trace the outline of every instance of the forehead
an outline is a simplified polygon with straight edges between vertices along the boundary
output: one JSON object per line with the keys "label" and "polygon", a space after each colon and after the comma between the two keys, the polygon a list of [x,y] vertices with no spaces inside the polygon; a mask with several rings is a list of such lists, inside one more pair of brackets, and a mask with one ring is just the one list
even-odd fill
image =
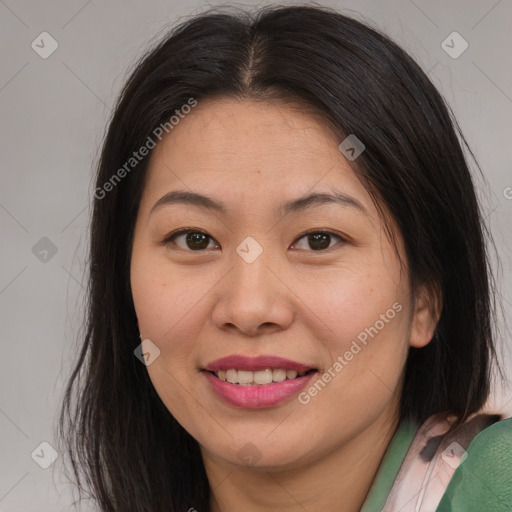
{"label": "forehead", "polygon": [[259,196],[263,202],[281,203],[284,198],[294,198],[312,191],[326,192],[335,189],[358,198],[359,202],[371,209],[371,200],[352,168],[338,148],[339,139],[328,127],[305,109],[301,111],[299,106],[273,102],[227,99],[213,100],[203,100],[173,128],[156,147],[151,155],[144,196],[156,200],[164,193],[174,189],[188,189],[192,191],[229,199],[236,201],[243,197]]}

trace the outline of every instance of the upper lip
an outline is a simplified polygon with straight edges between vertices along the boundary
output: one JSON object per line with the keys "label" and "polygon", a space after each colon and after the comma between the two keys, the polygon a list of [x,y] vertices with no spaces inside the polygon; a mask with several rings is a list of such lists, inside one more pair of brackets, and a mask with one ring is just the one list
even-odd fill
{"label": "upper lip", "polygon": [[298,372],[305,372],[315,367],[277,356],[269,355],[261,355],[256,357],[252,357],[240,355],[230,355],[211,362],[203,369],[212,372],[225,371],[231,369],[254,371],[269,369],[276,369],[295,370]]}

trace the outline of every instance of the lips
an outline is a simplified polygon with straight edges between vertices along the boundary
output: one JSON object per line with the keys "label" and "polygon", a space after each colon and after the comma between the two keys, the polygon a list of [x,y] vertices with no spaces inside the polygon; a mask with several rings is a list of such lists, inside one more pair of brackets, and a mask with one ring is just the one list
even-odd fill
{"label": "lips", "polygon": [[310,380],[317,369],[308,365],[276,356],[264,355],[253,358],[239,355],[232,355],[209,363],[203,370],[203,372],[216,395],[229,405],[240,408],[257,409],[276,406],[298,393]]}
{"label": "lips", "polygon": [[294,370],[301,373],[316,369],[314,367],[301,363],[280,357],[268,355],[263,355],[255,357],[251,357],[236,355],[232,355],[214,361],[208,364],[204,369],[208,371],[216,373],[220,370],[225,371],[233,369],[245,371],[257,371],[271,369],[275,369]]}

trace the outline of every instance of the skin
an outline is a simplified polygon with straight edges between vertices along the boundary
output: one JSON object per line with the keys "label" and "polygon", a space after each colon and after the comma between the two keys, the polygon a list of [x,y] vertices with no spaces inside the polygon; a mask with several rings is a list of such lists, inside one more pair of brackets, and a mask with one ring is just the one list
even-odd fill
{"label": "skin", "polygon": [[[199,443],[211,489],[213,511],[359,511],[396,427],[401,385],[408,346],[423,347],[431,340],[437,319],[431,312],[426,290],[417,288],[413,302],[406,269],[401,268],[394,246],[386,236],[383,223],[371,199],[338,147],[340,140],[313,116],[284,104],[226,99],[201,101],[153,150],[136,224],[131,263],[131,287],[141,335],[159,347],[161,354],[147,369],[153,385],[170,412]],[[403,307],[306,406],[295,396],[279,406],[257,410],[239,409],[220,401],[199,369],[214,360],[232,354],[281,356],[318,368],[320,376],[349,349],[358,334],[374,324],[397,302]],[[331,192],[334,188],[356,199],[366,211],[340,204],[323,204],[283,216],[273,213],[277,205],[311,192]],[[149,212],[159,198],[172,190],[187,190],[207,195],[226,204],[226,214],[195,206],[174,203]],[[167,235],[183,227],[208,233],[207,249],[193,251],[184,236],[162,245]],[[236,247],[250,235],[264,250],[250,265],[237,254]],[[317,251],[304,234],[310,231],[333,232],[329,247]],[[237,456],[246,443],[254,444],[259,461],[250,463]],[[398,251],[406,262],[402,238],[398,235]]]}

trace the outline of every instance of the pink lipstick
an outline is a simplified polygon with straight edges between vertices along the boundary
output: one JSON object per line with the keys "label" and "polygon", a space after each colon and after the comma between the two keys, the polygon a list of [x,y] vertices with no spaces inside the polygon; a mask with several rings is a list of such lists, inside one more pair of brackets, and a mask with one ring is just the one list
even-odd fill
{"label": "pink lipstick", "polygon": [[215,394],[226,403],[238,408],[257,409],[273,407],[284,402],[300,392],[317,372],[315,367],[280,357],[268,355],[263,355],[256,357],[250,357],[238,355],[232,355],[214,361],[208,364],[202,371]]}

